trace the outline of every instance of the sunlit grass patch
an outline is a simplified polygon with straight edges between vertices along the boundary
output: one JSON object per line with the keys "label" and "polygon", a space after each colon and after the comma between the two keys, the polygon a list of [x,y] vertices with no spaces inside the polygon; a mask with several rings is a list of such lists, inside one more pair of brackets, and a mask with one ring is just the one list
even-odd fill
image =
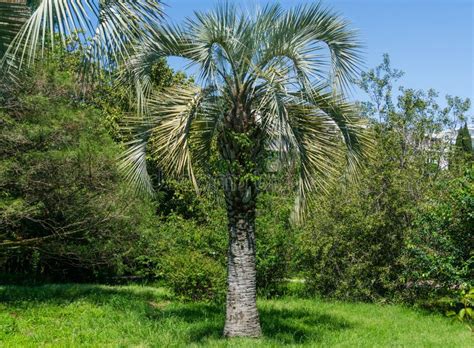
{"label": "sunlit grass patch", "polygon": [[70,346],[114,347],[118,346],[159,347],[203,346],[218,347],[277,347],[283,345],[317,347],[373,347],[394,346],[417,347],[470,347],[473,342],[472,334],[462,325],[439,315],[427,313],[399,306],[324,301],[317,299],[282,298],[274,300],[259,300],[259,306],[264,337],[258,340],[238,339],[228,340],[221,337],[224,323],[224,306],[204,302],[183,303],[175,300],[167,289],[136,285],[130,286],[72,285],[47,285],[35,287],[24,287],[6,286],[0,287],[0,346],[9,347],[36,346]]}

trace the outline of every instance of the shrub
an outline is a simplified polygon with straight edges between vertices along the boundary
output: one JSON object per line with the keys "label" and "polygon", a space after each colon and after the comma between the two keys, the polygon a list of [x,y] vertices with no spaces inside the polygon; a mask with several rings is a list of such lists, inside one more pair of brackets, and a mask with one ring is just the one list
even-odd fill
{"label": "shrub", "polygon": [[469,290],[461,290],[456,298],[454,298],[450,304],[450,309],[446,313],[447,316],[452,317],[461,322],[465,323],[468,328],[474,333],[474,288],[470,288]]}
{"label": "shrub", "polygon": [[[302,268],[306,270],[307,287],[310,292],[344,299],[372,301],[415,298],[421,295],[416,288],[421,284],[429,292],[435,293],[432,288],[446,288],[468,278],[468,270],[473,265],[466,247],[472,244],[472,195],[472,182],[452,195],[446,193],[449,189],[440,187],[458,174],[445,168],[450,143],[437,137],[442,131],[464,119],[470,106],[470,101],[458,98],[446,97],[447,108],[441,108],[436,101],[438,94],[433,90],[423,91],[400,88],[400,93],[396,101],[392,100],[391,90],[392,79],[401,76],[397,71],[390,68],[388,57],[384,57],[384,64],[364,75],[360,86],[375,98],[370,102],[361,104],[361,111],[380,121],[371,121],[374,138],[372,156],[367,160],[356,182],[341,180],[340,185],[330,190],[328,198],[319,198],[313,208],[302,238]],[[385,75],[383,85],[379,76]]]}
{"label": "shrub", "polygon": [[407,239],[404,254],[405,271],[403,275],[410,286],[405,296],[411,300],[449,294],[464,286],[473,286],[474,272],[474,255],[472,250],[474,225],[474,173],[472,168],[467,168],[463,176],[459,178],[440,180],[427,198],[425,202],[418,207],[416,217]]}
{"label": "shrub", "polygon": [[[169,214],[161,216],[154,232],[147,241],[148,246],[135,261],[135,273],[150,279],[162,279],[171,286],[181,298],[191,299],[221,300],[225,290],[227,247],[228,235],[224,208],[220,205],[219,198],[205,192],[186,209],[183,199],[188,203],[188,191],[193,189],[182,183],[176,184],[172,181],[167,184],[167,199],[158,203],[158,212]],[[292,233],[289,229],[288,220],[292,205],[288,199],[270,194],[262,195],[259,204],[260,209],[257,219],[257,232],[256,236],[257,252],[257,283],[259,294],[265,296],[277,296],[285,291],[284,281],[291,272],[290,262],[294,246]]]}
{"label": "shrub", "polygon": [[313,209],[313,214],[304,230],[300,246],[302,255],[301,268],[305,270],[306,286],[309,293],[342,299],[372,301],[388,296],[393,289],[399,270],[398,258],[401,251],[402,233],[399,229],[392,229],[383,215],[372,210],[371,205],[360,196],[357,190],[349,187],[345,190],[337,190],[332,197],[327,200],[323,200]]}
{"label": "shrub", "polygon": [[147,228],[154,207],[149,202],[137,198],[125,187],[117,169],[116,158],[121,149],[112,139],[103,123],[98,110],[73,100],[72,72],[62,71],[56,62],[38,68],[30,78],[11,88],[16,91],[6,95],[5,109],[0,114],[0,215],[0,272],[31,279],[58,281],[80,281],[103,280],[126,274],[130,260],[135,256],[132,250]]}
{"label": "shrub", "polygon": [[164,279],[178,297],[185,300],[205,300],[222,301],[225,297],[226,272],[224,266],[217,261],[197,251],[185,251],[166,255],[162,261]]}
{"label": "shrub", "polygon": [[260,196],[258,204],[258,213],[256,221],[256,256],[257,288],[259,295],[267,297],[272,297],[280,295],[286,292],[286,280],[289,278],[292,271],[291,264],[295,246],[296,232],[289,224],[289,218],[292,208],[292,204],[291,200],[284,196],[278,196],[275,194],[265,193]]}

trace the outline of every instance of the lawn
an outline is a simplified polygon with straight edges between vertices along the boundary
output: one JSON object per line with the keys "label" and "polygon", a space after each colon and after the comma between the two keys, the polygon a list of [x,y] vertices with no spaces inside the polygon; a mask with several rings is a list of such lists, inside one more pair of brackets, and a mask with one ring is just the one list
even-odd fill
{"label": "lawn", "polygon": [[174,300],[166,289],[135,285],[131,286],[73,285],[47,285],[35,287],[0,286],[0,347],[31,347],[42,346],[65,347],[87,346],[100,347],[172,347],[195,346],[224,347],[275,347],[283,345],[317,347],[337,346],[342,347],[469,347],[473,346],[472,334],[461,324],[436,314],[429,314],[400,306],[334,302],[312,299],[285,298],[259,301],[264,338],[256,340],[246,339],[225,340],[221,336],[224,320],[224,306],[202,303],[184,303]]}

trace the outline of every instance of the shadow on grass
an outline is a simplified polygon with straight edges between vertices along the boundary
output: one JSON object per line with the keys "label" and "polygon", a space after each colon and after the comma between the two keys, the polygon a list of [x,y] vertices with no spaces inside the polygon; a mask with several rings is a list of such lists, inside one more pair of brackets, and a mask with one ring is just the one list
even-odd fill
{"label": "shadow on grass", "polygon": [[[105,305],[111,307],[116,311],[134,311],[151,325],[158,326],[164,325],[174,327],[178,330],[176,334],[183,337],[188,343],[204,343],[210,340],[221,340],[225,316],[225,305],[198,302],[188,303],[178,302],[165,293],[146,289],[122,287],[109,287],[97,285],[88,285],[66,284],[64,285],[46,285],[35,287],[22,287],[0,286],[0,303],[11,304],[18,308],[34,307],[38,304],[47,303],[54,305],[66,305],[78,300],[85,301],[101,306]],[[306,302],[301,302],[290,298],[283,308],[275,308],[274,301],[264,301],[260,308],[260,314],[264,340],[282,344],[298,344],[307,343],[318,344],[325,336],[333,334],[337,331],[353,329],[353,325],[343,318],[318,312],[317,307],[308,307]],[[285,299],[279,299],[279,307]]]}
{"label": "shadow on grass", "polygon": [[272,339],[275,339],[282,343],[291,344],[310,342],[316,343],[321,340],[324,335],[331,335],[336,331],[347,330],[353,328],[353,324],[343,318],[332,315],[319,313],[314,310],[310,310],[299,307],[288,309],[279,309],[269,308],[261,310],[261,314],[262,328],[265,336]]}
{"label": "shadow on grass", "polygon": [[[339,317],[320,313],[316,311],[303,308],[301,304],[290,306],[293,308],[277,309],[268,304],[259,309],[264,339],[277,342],[281,344],[295,344],[312,343],[316,344],[326,335],[330,335],[337,331],[351,329],[354,325]],[[225,307],[221,305],[198,303],[184,303],[157,310],[150,310],[148,314],[149,319],[160,321],[169,320],[178,320],[186,323],[188,343],[201,343],[208,340],[221,339],[225,315]]]}

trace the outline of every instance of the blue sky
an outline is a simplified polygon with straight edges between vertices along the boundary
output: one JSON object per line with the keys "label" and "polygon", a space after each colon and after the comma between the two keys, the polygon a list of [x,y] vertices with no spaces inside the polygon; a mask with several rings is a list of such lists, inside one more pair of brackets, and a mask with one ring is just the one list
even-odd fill
{"label": "blue sky", "polygon": [[[423,89],[433,88],[439,92],[441,97],[447,94],[474,99],[474,70],[473,66],[474,52],[473,34],[474,30],[474,1],[469,0],[327,0],[322,2],[337,11],[353,23],[353,27],[359,30],[360,37],[365,46],[365,54],[364,59],[366,68],[371,68],[382,62],[382,53],[389,53],[393,67],[403,70],[406,74],[401,80],[401,85],[412,88]],[[205,11],[213,7],[215,0],[168,0],[165,11],[172,21],[179,22],[188,16],[192,16],[194,10]],[[249,0],[240,1],[234,0],[248,8],[269,1]],[[289,7],[307,1],[281,0],[282,6]],[[170,64],[175,68],[182,68],[178,61],[174,60]],[[356,91],[353,99],[363,99],[364,95]]]}

